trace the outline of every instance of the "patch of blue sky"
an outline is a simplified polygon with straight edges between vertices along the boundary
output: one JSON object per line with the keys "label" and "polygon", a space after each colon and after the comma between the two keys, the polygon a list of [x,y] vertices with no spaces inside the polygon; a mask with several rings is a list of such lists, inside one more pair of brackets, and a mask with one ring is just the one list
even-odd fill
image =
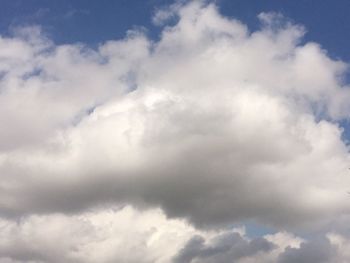
{"label": "patch of blue sky", "polygon": [[249,222],[244,225],[245,227],[246,233],[248,237],[253,238],[259,237],[270,234],[274,234],[277,232],[276,229],[266,226],[260,225],[262,224],[258,224],[251,222]]}
{"label": "patch of blue sky", "polygon": [[[108,40],[123,38],[128,30],[134,27],[143,27],[147,29],[150,38],[157,38],[160,28],[152,24],[152,18],[154,11],[175,2],[172,0],[102,0],[98,1],[90,0],[54,0],[50,1],[40,0],[2,0],[0,11],[0,34],[6,34],[10,28],[17,26],[39,24],[47,31],[56,43],[70,43],[81,42],[93,46]],[[348,14],[350,9],[350,0],[339,0],[335,1],[329,0],[287,0],[283,1],[275,0],[258,1],[254,0],[216,0],[221,12],[227,16],[241,20],[248,25],[251,30],[259,28],[258,14],[262,12],[278,12],[298,23],[304,25],[307,30],[305,41],[314,41],[320,43],[333,58],[349,61],[350,57],[348,50],[350,43],[350,38],[346,37],[350,28],[350,18]]]}

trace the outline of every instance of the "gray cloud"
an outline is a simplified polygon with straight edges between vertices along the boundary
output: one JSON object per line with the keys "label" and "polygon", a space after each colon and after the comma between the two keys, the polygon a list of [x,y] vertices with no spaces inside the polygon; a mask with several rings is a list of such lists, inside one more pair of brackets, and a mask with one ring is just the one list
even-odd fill
{"label": "gray cloud", "polygon": [[242,238],[242,236],[238,233],[229,233],[216,237],[215,240],[210,244],[205,244],[205,239],[199,236],[192,237],[185,246],[174,259],[174,263],[206,262],[228,263],[244,257],[253,256],[259,252],[268,252],[274,249],[275,245],[263,238],[259,238],[248,241]]}
{"label": "gray cloud", "polygon": [[337,247],[331,244],[329,240],[325,238],[321,238],[314,240],[307,243],[302,243],[299,248],[295,248],[287,247],[283,253],[279,256],[278,263],[292,263],[297,262],[304,263],[319,263],[336,262],[335,257],[337,253]]}

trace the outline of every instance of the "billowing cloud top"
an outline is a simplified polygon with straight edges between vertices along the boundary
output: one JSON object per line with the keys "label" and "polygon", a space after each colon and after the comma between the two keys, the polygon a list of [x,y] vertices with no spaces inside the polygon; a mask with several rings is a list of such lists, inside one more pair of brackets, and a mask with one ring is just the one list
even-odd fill
{"label": "billowing cloud top", "polygon": [[[350,114],[350,90],[344,80],[348,64],[333,59],[316,43],[300,43],[305,29],[287,21],[279,14],[264,13],[260,15],[261,29],[252,33],[241,22],[221,16],[214,5],[195,1],[185,5],[174,5],[157,13],[153,21],[163,27],[159,41],[151,41],[142,32],[130,31],[124,40],[106,42],[94,50],[81,44],[57,46],[42,34],[39,28],[24,28],[16,30],[13,37],[0,37],[0,118],[2,125],[0,132],[0,213],[4,230],[0,235],[0,257],[6,262],[200,262],[305,262],[300,258],[309,258],[306,262],[334,262],[335,257],[346,262],[347,255],[340,253],[340,247],[350,246],[346,238],[333,232],[307,243],[285,232],[250,240],[245,234],[230,230],[224,233],[219,230],[235,223],[251,221],[278,229],[326,231],[343,228],[350,212],[350,204],[347,192],[350,186],[348,148],[342,137],[343,130],[338,123]],[[40,235],[39,224],[46,233],[54,237],[47,241]],[[324,251],[319,258],[313,259],[310,251]],[[55,246],[58,239],[67,240],[67,245]],[[174,25],[166,25],[169,18],[176,19]],[[40,247],[28,241],[30,234]],[[111,246],[119,247],[118,253],[112,253]],[[126,250],[120,248],[127,239]],[[163,226],[151,225],[150,220]],[[96,249],[107,253],[95,253]]]}

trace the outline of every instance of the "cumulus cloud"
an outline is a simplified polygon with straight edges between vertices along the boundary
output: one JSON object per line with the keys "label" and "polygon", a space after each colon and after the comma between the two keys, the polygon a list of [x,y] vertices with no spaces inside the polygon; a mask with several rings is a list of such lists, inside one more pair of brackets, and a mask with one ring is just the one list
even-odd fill
{"label": "cumulus cloud", "polygon": [[280,256],[278,262],[283,263],[302,262],[306,262],[310,263],[315,262],[336,262],[333,257],[336,253],[336,247],[332,246],[329,240],[325,238],[317,240],[306,243],[302,243],[300,248],[292,248],[288,247]]}
{"label": "cumulus cloud", "polygon": [[[237,222],[252,221],[282,229],[321,229],[335,224],[349,214],[350,204],[346,193],[350,184],[347,168],[349,161],[348,146],[342,139],[343,130],[338,123],[348,117],[350,92],[345,80],[347,63],[331,59],[318,43],[301,43],[305,28],[285,20],[278,14],[260,14],[262,25],[258,31],[252,32],[241,22],[221,15],[215,5],[194,1],[185,5],[177,4],[156,14],[154,22],[164,26],[159,41],[151,41],[142,32],[130,31],[124,39],[107,41],[94,50],[81,44],[55,45],[37,28],[18,29],[13,36],[0,38],[0,121],[5,124],[0,131],[0,215],[11,224],[23,217],[48,223],[55,219],[74,225],[79,220],[77,232],[66,234],[79,237],[74,246],[91,234],[81,235],[79,215],[117,205],[131,205],[141,210],[158,207],[170,218],[181,218],[202,229],[225,227]],[[269,239],[246,240],[237,234],[220,236],[208,243],[200,233],[197,238],[187,239],[164,262],[176,254],[176,260],[210,262],[212,252],[223,262],[229,257],[245,261],[257,254],[277,258],[283,262],[306,255],[315,246],[329,246],[327,242],[277,250],[270,246]],[[48,256],[41,251],[51,251],[40,247],[34,248],[23,240],[25,233],[19,228],[17,237],[25,243],[23,250],[14,251],[14,241],[2,245],[1,253],[14,260],[27,260],[55,262],[55,256]],[[177,20],[173,26],[165,25],[169,17]],[[154,258],[142,257],[145,262],[154,262]],[[76,260],[67,256],[66,262]],[[110,262],[102,258],[99,262]]]}
{"label": "cumulus cloud", "polygon": [[227,231],[199,231],[183,220],[169,220],[160,209],[154,209],[141,212],[129,206],[106,209],[69,216],[63,214],[33,215],[16,222],[5,220],[0,220],[0,227],[2,231],[0,238],[0,262],[72,262],[76,263],[83,262],[134,262],[192,262],[196,257],[207,258],[219,257],[227,261],[229,257],[236,258],[254,256],[260,251],[269,252],[277,245],[263,238],[249,240],[245,234],[244,229],[234,229]]}
{"label": "cumulus cloud", "polygon": [[193,235],[201,233],[181,220],[168,220],[160,210],[152,210],[141,213],[130,207],[124,207],[119,209],[108,209],[91,213],[85,213],[74,216],[68,216],[61,214],[53,214],[45,216],[31,216],[18,222],[2,220],[0,224],[1,231],[0,240],[0,262],[7,262],[5,258],[21,262],[119,262],[170,262],[172,254],[176,251]]}
{"label": "cumulus cloud", "polygon": [[174,260],[175,263],[204,262],[215,262],[219,263],[236,261],[241,258],[254,255],[261,251],[266,252],[271,250],[274,248],[274,244],[263,238],[259,238],[248,241],[243,238],[238,232],[234,232],[232,233],[226,233],[215,238],[211,244],[205,244],[205,239],[200,236],[194,236],[179,253]]}
{"label": "cumulus cloud", "polygon": [[249,238],[245,232],[244,228],[205,231],[196,229],[184,220],[170,219],[159,209],[140,211],[130,206],[115,207],[87,212],[76,215],[53,214],[47,215],[31,215],[16,222],[11,220],[1,219],[0,224],[1,233],[0,238],[0,263],[47,263],[64,262],[71,263],[118,262],[127,263],[131,262],[168,263],[215,263],[227,263],[231,262],[244,263],[269,263],[276,262],[280,263],[299,262],[347,262],[350,258],[349,252],[350,239],[335,233],[331,233],[326,237],[322,237],[307,241],[286,232],[280,232],[256,238]]}

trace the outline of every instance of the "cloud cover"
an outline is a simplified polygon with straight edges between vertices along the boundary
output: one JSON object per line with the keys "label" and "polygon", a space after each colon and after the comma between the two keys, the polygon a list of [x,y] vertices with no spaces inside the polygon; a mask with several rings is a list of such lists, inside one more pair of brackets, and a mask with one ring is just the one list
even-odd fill
{"label": "cloud cover", "polygon": [[82,213],[75,215],[54,214],[46,215],[33,215],[17,222],[0,219],[0,263],[17,263],[21,262],[40,263],[54,263],[58,262],[77,263],[112,262],[183,263],[228,263],[232,262],[243,263],[257,263],[322,262],[348,262],[350,258],[349,250],[350,242],[348,237],[333,233],[307,241],[287,232],[280,232],[255,238],[248,237],[243,228],[209,231],[198,230],[183,220],[173,219],[168,219],[160,209],[153,209],[141,212],[129,206]]}
{"label": "cloud cover", "polygon": [[[81,44],[57,46],[44,36],[38,28],[17,29],[13,36],[0,38],[0,121],[5,124],[0,131],[0,215],[10,223],[22,218],[30,223],[36,216],[47,223],[58,213],[63,214],[65,224],[74,226],[78,215],[119,205],[131,205],[140,210],[158,207],[170,218],[181,218],[201,229],[215,229],[236,223],[249,221],[289,230],[312,229],[321,230],[338,224],[338,220],[346,218],[350,208],[347,192],[350,181],[347,169],[349,161],[348,147],[342,139],[342,129],[337,122],[348,117],[350,92],[344,80],[347,68],[344,62],[334,60],[316,43],[302,43],[304,28],[286,21],[279,14],[260,14],[261,29],[251,33],[243,23],[222,16],[214,5],[195,1],[185,5],[174,5],[157,13],[155,21],[164,27],[159,41],[150,41],[143,32],[129,31],[125,39],[103,43],[95,51]],[[42,255],[40,247],[29,255],[24,252],[12,252],[10,244],[0,249],[0,253],[15,260],[56,262],[53,256]],[[279,261],[284,262],[303,254],[310,246],[280,250]],[[206,238],[193,239],[199,255],[191,255],[192,262],[206,262],[201,255],[210,248],[203,243]],[[188,247],[193,245],[189,235],[180,245],[159,262],[166,262],[179,251],[177,261]],[[238,241],[245,251],[271,253],[273,246],[260,250],[251,247],[254,241]],[[134,262],[157,262],[154,258],[140,257]],[[177,18],[175,25],[167,25],[165,21],[169,18]],[[219,258],[232,257],[230,247]],[[83,235],[79,237],[78,243],[94,234]],[[331,246],[326,241],[315,246]],[[25,234],[17,229],[19,240]],[[133,262],[132,258],[125,257],[124,262]],[[94,261],[109,262],[107,258]],[[213,244],[220,247],[220,239]]]}

